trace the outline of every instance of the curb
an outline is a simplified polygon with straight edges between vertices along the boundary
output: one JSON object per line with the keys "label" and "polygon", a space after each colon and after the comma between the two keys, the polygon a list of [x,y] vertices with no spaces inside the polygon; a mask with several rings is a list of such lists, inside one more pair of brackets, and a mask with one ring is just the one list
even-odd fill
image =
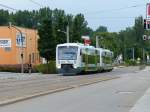
{"label": "curb", "polygon": [[13,99],[0,102],[0,107],[3,106],[10,105],[8,104],[13,104],[18,102],[23,101],[34,98],[46,95],[55,93],[60,92],[67,90],[72,89],[79,87],[85,86],[93,84],[100,82],[111,80],[121,78],[119,77],[110,77],[112,78],[101,79],[103,80],[92,81],[87,83],[76,85],[71,85],[71,86],[58,89],[48,91],[35,94],[31,95],[26,95],[22,97],[15,98]]}
{"label": "curb", "polygon": [[23,97],[20,97],[9,100],[4,101],[0,102],[0,106],[3,106],[15,103],[26,100],[33,98],[34,98],[46,95],[54,93],[63,91],[71,89],[73,89],[73,87],[64,87],[66,88],[62,88],[48,91],[35,94],[31,95],[27,95]]}
{"label": "curb", "polygon": [[118,68],[125,68],[127,66],[118,66]]}
{"label": "curb", "polygon": [[148,88],[144,94],[144,95],[140,97],[140,98],[130,110],[129,112],[150,112],[150,105],[149,107],[150,103],[149,99],[150,97],[150,88]]}

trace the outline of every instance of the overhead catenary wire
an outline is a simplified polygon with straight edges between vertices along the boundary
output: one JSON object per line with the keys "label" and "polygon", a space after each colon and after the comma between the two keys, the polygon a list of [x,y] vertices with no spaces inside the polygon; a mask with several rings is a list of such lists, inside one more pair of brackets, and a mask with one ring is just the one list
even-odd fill
{"label": "overhead catenary wire", "polygon": [[[0,6],[5,8],[8,9],[15,11],[18,11],[18,9],[10,7],[10,6],[0,3]],[[28,0],[35,4],[41,7],[43,7],[41,4],[32,0]]]}
{"label": "overhead catenary wire", "polygon": [[[83,13],[87,15],[86,18],[89,20],[87,21],[94,20],[123,20],[130,19],[134,19],[137,18],[132,16],[130,17],[131,16],[127,17],[129,16],[125,17],[112,17],[108,16],[110,17],[104,17],[103,15],[103,17],[99,15],[99,14],[107,12],[118,12],[124,10],[131,9],[132,8],[145,7],[146,4],[136,4],[138,5],[133,5],[119,8],[111,9],[96,11]],[[93,14],[97,14],[100,16],[98,17],[90,17],[90,14],[92,16]]]}
{"label": "overhead catenary wire", "polygon": [[[93,18],[98,18],[96,19],[100,18],[105,19],[105,18],[114,19],[126,19],[131,18],[131,19],[136,17],[132,16],[130,17],[131,16],[127,17],[112,17],[108,16],[110,17],[95,17]],[[89,17],[85,17],[88,18],[94,19],[92,18],[94,17]]]}
{"label": "overhead catenary wire", "polygon": [[[120,8],[112,9],[98,11],[88,12],[83,14],[90,14],[101,13],[106,12],[119,11],[127,9],[141,7],[141,6],[145,6],[145,4],[136,4],[138,5],[134,5]],[[131,19],[136,17],[99,17],[97,18],[92,18],[95,19]],[[13,8],[4,4],[0,3],[0,6],[14,11],[18,11],[18,9]],[[31,2],[41,7],[43,7],[41,4],[36,1],[36,2],[33,0],[28,0]],[[86,17],[89,18],[91,17]]]}
{"label": "overhead catenary wire", "polygon": [[33,0],[28,0],[33,3],[34,3],[34,4],[39,6],[40,7],[45,7],[39,3],[38,2]]}
{"label": "overhead catenary wire", "polygon": [[83,14],[95,14],[99,13],[112,12],[117,12],[123,10],[134,8],[140,7],[144,7],[146,5],[144,4],[139,4],[135,5],[124,7],[112,9],[103,10],[90,12],[86,12]]}
{"label": "overhead catenary wire", "polygon": [[[113,9],[103,10],[90,12],[86,12],[83,14],[93,14],[97,13],[108,12],[109,11],[110,12],[119,11],[132,8],[137,8],[138,7],[145,6],[145,4],[137,4],[139,5],[134,5],[120,8]],[[19,9],[17,9],[13,8],[9,6],[5,5],[1,3],[0,2],[0,6],[2,6],[2,7],[16,11]],[[28,0],[31,2],[41,7],[45,7],[39,3],[38,2],[33,0]]]}
{"label": "overhead catenary wire", "polygon": [[136,16],[134,17],[109,17],[111,16],[107,17],[88,17],[87,15],[86,19],[90,20],[88,21],[93,20],[124,20],[131,19],[132,20],[136,18]]}
{"label": "overhead catenary wire", "polygon": [[5,8],[8,9],[15,11],[19,11],[16,9],[11,7],[0,3],[0,6]]}

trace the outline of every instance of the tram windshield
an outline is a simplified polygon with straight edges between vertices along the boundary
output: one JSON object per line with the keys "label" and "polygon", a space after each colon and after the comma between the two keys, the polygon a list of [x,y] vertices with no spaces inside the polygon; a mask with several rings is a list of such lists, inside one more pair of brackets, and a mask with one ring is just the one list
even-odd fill
{"label": "tram windshield", "polygon": [[60,46],[62,47],[58,47],[58,59],[61,60],[76,60],[77,58],[78,47],[72,46]]}

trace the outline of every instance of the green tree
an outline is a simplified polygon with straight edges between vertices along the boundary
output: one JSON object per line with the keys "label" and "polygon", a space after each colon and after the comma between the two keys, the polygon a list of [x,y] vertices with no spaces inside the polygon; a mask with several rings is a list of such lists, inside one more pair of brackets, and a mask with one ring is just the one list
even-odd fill
{"label": "green tree", "polygon": [[136,41],[139,43],[143,42],[142,41],[142,37],[144,33],[143,19],[141,15],[139,18],[138,16],[135,20],[135,24],[133,28],[135,32]]}
{"label": "green tree", "polygon": [[40,37],[38,41],[38,47],[40,54],[40,56],[46,59],[47,61],[47,62],[51,60],[49,59],[54,59],[55,57],[55,52],[56,42],[55,37],[53,33],[52,19],[52,15],[51,18],[47,18],[43,19],[42,23],[41,24],[38,28],[39,37]]}
{"label": "green tree", "polygon": [[136,51],[136,55],[141,58],[142,58],[142,52],[143,48],[145,48],[146,47],[144,42],[142,38],[142,35],[143,37],[145,30],[144,32],[143,19],[141,16],[135,19],[134,31],[135,31],[136,45],[137,47]]}
{"label": "green tree", "polygon": [[73,22],[73,30],[72,28],[73,32],[72,34],[73,38],[72,41],[75,42],[82,42],[83,40],[82,41],[81,36],[86,34],[87,22],[87,20],[86,22],[83,14],[78,14],[74,17]]}
{"label": "green tree", "polygon": [[108,32],[107,27],[103,26],[99,26],[96,30],[95,32]]}
{"label": "green tree", "polygon": [[33,17],[31,12],[27,10],[23,11],[19,10],[21,11],[17,11],[14,15],[11,15],[14,17],[12,17],[14,21],[14,24],[18,26],[30,28],[32,28],[33,24]]}
{"label": "green tree", "polygon": [[6,10],[1,9],[0,12],[0,25],[7,25],[9,21],[9,12]]}
{"label": "green tree", "polygon": [[66,27],[67,25],[66,20],[66,16],[64,11],[62,10],[55,9],[53,12],[53,25],[56,38],[57,45],[58,44],[67,42],[66,41],[66,34],[63,33],[58,31],[58,30],[65,31],[66,31]]}

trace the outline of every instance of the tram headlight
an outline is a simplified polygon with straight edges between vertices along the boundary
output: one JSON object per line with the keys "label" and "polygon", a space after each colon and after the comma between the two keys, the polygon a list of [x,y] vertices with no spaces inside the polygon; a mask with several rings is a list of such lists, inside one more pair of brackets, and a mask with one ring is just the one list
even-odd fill
{"label": "tram headlight", "polygon": [[75,64],[74,66],[75,70],[77,67]]}
{"label": "tram headlight", "polygon": [[57,68],[60,69],[61,67],[60,63],[59,65],[58,63]]}

